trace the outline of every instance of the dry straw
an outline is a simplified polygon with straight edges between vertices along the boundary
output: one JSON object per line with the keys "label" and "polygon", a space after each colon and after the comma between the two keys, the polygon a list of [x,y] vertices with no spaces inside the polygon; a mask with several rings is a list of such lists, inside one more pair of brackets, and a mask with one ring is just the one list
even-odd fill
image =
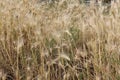
{"label": "dry straw", "polygon": [[40,3],[39,1],[35,0],[0,0],[0,79],[3,80],[61,80],[119,80],[120,78],[120,39],[120,16],[119,12],[120,8],[119,3],[112,3],[110,7],[102,5],[101,6],[91,5],[87,6],[84,4],[80,4],[78,0],[65,0],[57,1],[52,3],[46,2]]}

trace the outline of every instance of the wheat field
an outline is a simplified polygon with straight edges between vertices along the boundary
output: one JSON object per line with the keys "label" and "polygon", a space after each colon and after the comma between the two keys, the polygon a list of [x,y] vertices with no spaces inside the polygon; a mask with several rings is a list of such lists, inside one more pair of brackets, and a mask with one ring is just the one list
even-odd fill
{"label": "wheat field", "polygon": [[52,3],[40,2],[36,0],[0,0],[0,80],[120,80],[120,3],[111,3],[110,7],[99,5],[101,6],[95,6],[93,3],[88,6],[84,4],[79,4],[79,0],[60,0],[62,1]]}

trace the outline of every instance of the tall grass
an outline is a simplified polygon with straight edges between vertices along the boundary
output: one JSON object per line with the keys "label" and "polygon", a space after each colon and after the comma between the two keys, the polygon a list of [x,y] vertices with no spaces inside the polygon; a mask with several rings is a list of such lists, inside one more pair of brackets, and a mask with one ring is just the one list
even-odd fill
{"label": "tall grass", "polygon": [[100,6],[100,7],[92,5],[86,6],[83,4],[79,4],[79,0],[63,0],[59,2],[55,2],[54,4],[50,3],[39,3],[33,0],[0,0],[0,76],[1,80],[120,80],[120,22],[120,17],[119,10],[120,8],[119,3],[113,3],[109,10],[104,7],[106,6]]}

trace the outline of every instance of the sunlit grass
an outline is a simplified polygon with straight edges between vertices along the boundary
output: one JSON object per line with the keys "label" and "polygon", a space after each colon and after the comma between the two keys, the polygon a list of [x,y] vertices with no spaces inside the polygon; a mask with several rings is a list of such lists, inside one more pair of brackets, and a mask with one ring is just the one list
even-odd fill
{"label": "sunlit grass", "polygon": [[87,6],[83,4],[79,4],[79,0],[63,0],[59,2],[49,3],[39,3],[38,1],[30,0],[5,0],[0,2],[0,79],[3,80],[120,80],[120,22],[120,16],[119,12],[120,8],[119,3],[112,3],[112,7],[89,5],[91,6]]}

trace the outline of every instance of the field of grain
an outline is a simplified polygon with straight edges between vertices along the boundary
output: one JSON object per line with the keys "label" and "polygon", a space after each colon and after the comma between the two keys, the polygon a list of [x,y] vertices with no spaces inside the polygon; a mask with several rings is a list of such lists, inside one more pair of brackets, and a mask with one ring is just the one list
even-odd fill
{"label": "field of grain", "polygon": [[103,6],[102,5],[96,6],[93,3],[88,6],[83,4],[79,4],[79,0],[62,0],[59,2],[47,3],[43,2],[41,3],[36,0],[0,0],[0,80],[120,80],[120,3],[111,3],[111,7]]}

